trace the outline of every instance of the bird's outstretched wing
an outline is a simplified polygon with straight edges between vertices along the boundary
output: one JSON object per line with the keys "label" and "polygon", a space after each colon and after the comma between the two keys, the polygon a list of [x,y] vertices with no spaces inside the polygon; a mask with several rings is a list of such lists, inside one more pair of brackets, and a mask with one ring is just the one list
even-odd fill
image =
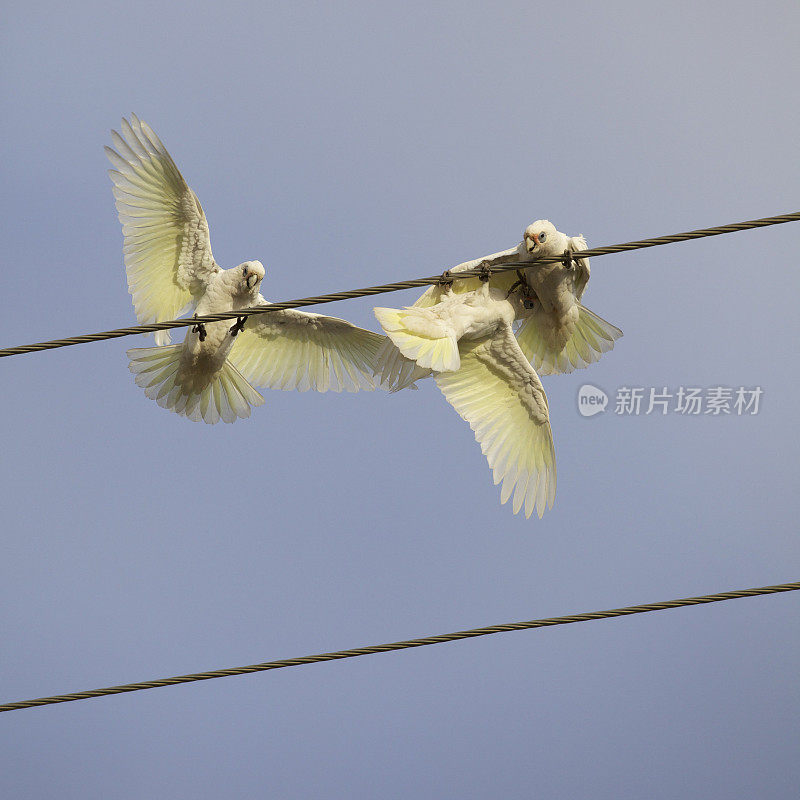
{"label": "bird's outstretched wing", "polygon": [[501,504],[513,496],[513,510],[515,514],[523,507],[528,518],[535,508],[539,517],[553,505],[556,487],[556,465],[547,401],[540,379],[522,353],[509,326],[502,326],[493,336],[478,340],[460,340],[459,345],[461,367],[453,372],[442,372],[435,375],[436,382],[448,401],[470,425],[493,472],[495,485],[502,482]]}
{"label": "bird's outstretched wing", "polygon": [[[207,221],[199,201],[184,179],[165,147],[151,128],[132,114],[130,121],[122,119],[121,135],[112,130],[112,141],[116,149],[106,146],[107,156],[116,169],[109,170],[119,218],[123,226],[125,262],[129,289],[139,324],[145,324],[173,319],[188,305],[202,296],[210,276],[220,270],[213,257]],[[157,333],[156,341],[160,344],[169,342],[169,331]]]}
{"label": "bird's outstretched wing", "polygon": [[237,337],[229,358],[248,380],[257,385],[283,390],[349,391],[374,390],[373,376],[377,354],[384,337],[338,318],[293,310],[282,310],[248,318],[245,328]]}
{"label": "bird's outstretched wing", "polygon": [[546,335],[546,322],[541,321],[542,314],[535,311],[523,321],[516,334],[522,352],[539,374],[544,375],[571,373],[575,368],[582,368],[599,360],[603,354],[613,349],[615,341],[624,335],[621,330],[578,303],[577,308],[577,320],[572,334],[561,350],[556,350]]}
{"label": "bird's outstretched wing", "polygon": [[431,370],[418,367],[415,361],[404,357],[388,336],[385,337],[377,355],[375,373],[379,385],[393,393],[408,387],[414,391],[418,388],[415,382],[431,376]]}

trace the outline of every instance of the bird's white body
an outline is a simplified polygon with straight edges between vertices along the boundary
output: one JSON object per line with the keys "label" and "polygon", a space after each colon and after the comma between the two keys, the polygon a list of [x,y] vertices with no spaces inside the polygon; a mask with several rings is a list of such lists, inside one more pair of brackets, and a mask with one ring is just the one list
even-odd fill
{"label": "bird's white body", "polygon": [[[137,384],[162,406],[195,420],[231,422],[250,415],[250,407],[265,402],[249,381],[272,388],[326,391],[372,389],[376,355],[383,337],[336,318],[292,310],[282,310],[248,317],[234,324],[227,320],[189,327],[182,344],[170,345],[168,330],[156,334],[156,347],[128,350]],[[125,238],[124,249],[129,288],[140,324],[170,320],[189,307],[199,316],[269,305],[259,292],[266,271],[260,261],[249,261],[225,271],[216,262],[211,251],[209,229],[202,207],[152,128],[132,115],[130,122],[122,120],[122,135],[111,132],[116,149],[105,148],[115,169],[109,171]]]}
{"label": "bird's white body", "polygon": [[[435,372],[458,369],[458,357],[457,344],[460,339],[476,339],[491,335],[501,326],[511,326],[515,318],[525,312],[518,297],[513,293],[509,298],[504,291],[491,288],[488,283],[476,290],[460,294],[446,293],[436,305],[423,308],[417,306],[407,307],[401,313],[390,309],[375,308],[375,313],[385,330],[390,329],[389,339],[402,341],[400,349],[403,354],[415,361],[417,365]],[[387,312],[401,315],[402,325],[392,328],[388,320]],[[408,340],[402,338],[407,334],[411,334]]]}
{"label": "bird's white body", "polygon": [[[522,351],[541,374],[570,372],[577,367],[585,367],[611,348],[623,333],[581,305],[580,301],[589,279],[589,260],[576,256],[588,247],[583,236],[570,237],[560,232],[548,220],[538,220],[527,227],[522,241],[515,247],[457,265],[448,271],[454,273],[505,264],[521,264],[520,269],[491,274],[489,285],[508,294],[516,291],[520,297],[518,320],[525,319],[517,334]],[[430,374],[420,366],[412,367],[389,342],[385,342],[379,355],[377,373],[382,383],[397,391]],[[444,285],[431,287],[415,302],[415,307],[430,307],[441,301],[447,292],[458,295],[475,291],[481,280],[476,277],[453,281],[452,287]],[[561,257],[566,253],[577,254],[569,267],[563,263],[541,263],[543,258]]]}
{"label": "bird's white body", "polygon": [[[221,321],[188,328],[180,352],[176,382],[199,393],[218,378],[236,342],[231,321]],[[200,317],[211,314],[235,311],[259,305],[260,296],[258,288],[265,273],[262,263],[253,260],[229,270],[220,270],[209,277],[206,290],[196,305],[196,315]]]}
{"label": "bird's white body", "polygon": [[394,346],[413,364],[430,371],[447,400],[470,425],[493,471],[495,484],[502,482],[501,503],[513,497],[514,514],[523,508],[527,517],[535,510],[541,518],[546,507],[552,507],[556,485],[555,459],[547,399],[538,376],[522,352],[512,330],[513,321],[526,313],[521,296],[485,284],[478,289],[458,294],[449,292],[435,305],[423,308],[416,306],[403,309],[375,308],[375,314]]}

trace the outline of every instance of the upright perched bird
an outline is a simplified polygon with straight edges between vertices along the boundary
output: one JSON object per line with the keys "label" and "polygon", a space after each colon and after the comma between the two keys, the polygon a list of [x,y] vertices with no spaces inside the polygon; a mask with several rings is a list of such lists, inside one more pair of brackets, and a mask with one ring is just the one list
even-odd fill
{"label": "upright perched bird", "polygon": [[[567,373],[596,361],[611,348],[623,332],[583,306],[580,301],[589,279],[589,259],[576,257],[569,263],[538,263],[544,258],[575,254],[588,248],[582,236],[570,237],[560,232],[548,220],[538,220],[527,227],[522,241],[516,247],[457,265],[449,273],[509,263],[524,263],[519,270],[492,274],[489,286],[508,292],[520,288],[525,319],[516,334],[522,351],[541,375]],[[411,365],[390,342],[385,342],[378,357],[377,371],[382,383],[395,391],[406,387],[431,373],[420,367]],[[452,288],[445,284],[431,287],[415,302],[415,307],[429,307],[440,301],[446,291],[458,294],[474,291],[481,281],[478,277],[453,281]]]}
{"label": "upright perched bird", "polygon": [[[336,318],[293,310],[283,310],[239,319],[233,325],[225,321],[196,325],[189,329],[182,344],[171,345],[168,330],[156,333],[156,347],[129,349],[130,369],[147,395],[160,405],[196,421],[229,422],[250,416],[250,408],[265,402],[249,381],[270,388],[327,391],[372,390],[376,356],[384,337]],[[129,289],[140,325],[173,319],[184,310],[193,308],[198,316],[268,304],[258,291],[266,272],[260,261],[247,261],[227,271],[219,266],[212,255],[208,225],[202,207],[153,129],[133,115],[121,125],[122,135],[112,130],[114,148],[104,148],[115,169],[109,170],[119,218],[123,227],[125,260]]]}
{"label": "upright perched bird", "polygon": [[515,514],[524,506],[526,518],[535,510],[540,518],[546,507],[552,508],[556,487],[556,469],[547,398],[539,378],[514,337],[512,326],[515,319],[528,313],[522,291],[491,288],[487,280],[480,288],[463,293],[446,292],[436,305],[400,309],[374,308],[375,315],[389,338],[406,359],[433,373],[437,384],[449,402],[470,425],[493,472],[495,485],[502,481],[501,504],[513,496],[513,510]]}

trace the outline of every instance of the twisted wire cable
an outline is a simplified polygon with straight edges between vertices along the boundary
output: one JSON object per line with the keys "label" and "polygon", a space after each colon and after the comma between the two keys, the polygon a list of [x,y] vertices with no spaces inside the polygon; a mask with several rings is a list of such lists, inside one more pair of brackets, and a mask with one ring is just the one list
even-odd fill
{"label": "twisted wire cable", "polygon": [[[0,349],[0,358],[105,340],[132,335],[219,321],[278,311],[351,299],[436,284],[443,280],[440,275],[327,294],[234,311],[128,327],[25,345]],[[800,221],[800,212],[791,213],[636,241],[596,248],[574,253],[575,257],[587,258],[635,250],[796,221]],[[492,274],[531,266],[532,262],[520,263],[508,263],[455,273],[448,278],[458,280],[482,275],[487,268]],[[562,257],[541,258],[538,263],[554,263],[562,261]]]}
{"label": "twisted wire cable", "polygon": [[203,672],[66,694],[8,703],[0,705],[1,712],[117,694],[164,687],[179,684],[258,672],[400,650],[454,641],[505,632],[531,629],[624,616],[748,597],[800,590],[800,581],[794,582],[667,601],[594,612],[483,627],[446,634],[333,652],[268,662],[240,667]]}

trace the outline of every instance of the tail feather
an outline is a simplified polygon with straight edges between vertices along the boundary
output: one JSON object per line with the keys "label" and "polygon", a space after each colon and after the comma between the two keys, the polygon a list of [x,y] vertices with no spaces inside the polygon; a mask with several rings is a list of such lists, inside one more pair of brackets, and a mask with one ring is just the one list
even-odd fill
{"label": "tail feather", "polygon": [[127,354],[130,360],[129,369],[135,376],[135,383],[144,389],[146,395],[157,402],[160,406],[193,420],[214,424],[220,420],[232,424],[237,418],[249,418],[251,406],[263,405],[264,399],[247,381],[230,361],[226,360],[221,370],[204,382],[184,378],[180,371],[183,344],[155,347],[130,349]]}
{"label": "tail feather", "polygon": [[603,354],[613,349],[615,341],[623,335],[622,331],[579,304],[578,309],[579,313],[574,332],[561,350],[555,351],[542,334],[537,318],[535,314],[525,319],[517,332],[517,338],[522,351],[540,375],[568,373],[598,361]]}
{"label": "tail feather", "polygon": [[402,309],[374,308],[375,315],[389,337],[403,356],[416,362],[417,366],[438,372],[455,371],[460,365],[457,339],[441,322],[430,318],[425,309],[410,308]]}

